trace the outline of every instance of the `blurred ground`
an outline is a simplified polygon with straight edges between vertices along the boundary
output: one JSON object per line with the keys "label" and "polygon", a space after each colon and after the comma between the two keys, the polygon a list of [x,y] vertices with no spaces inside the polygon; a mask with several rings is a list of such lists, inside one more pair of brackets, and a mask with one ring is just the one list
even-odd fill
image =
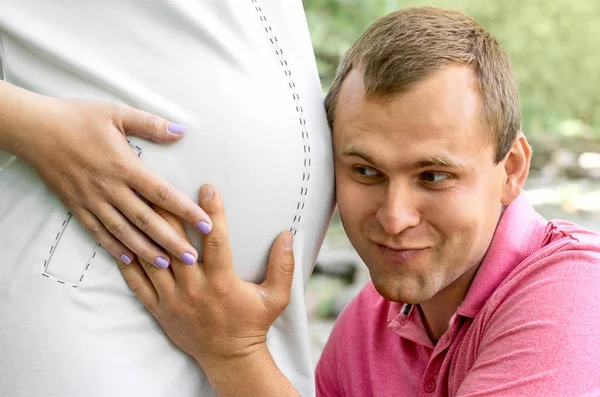
{"label": "blurred ground", "polygon": [[[529,200],[546,219],[567,219],[600,234],[600,142],[581,142],[576,137],[558,142],[533,142],[534,152],[531,173],[525,191]],[[309,319],[309,329],[314,363],[316,363],[331,331],[335,319],[344,306],[356,295],[369,278],[366,268],[348,241],[336,213],[329,229],[314,272],[307,287],[306,300]]]}

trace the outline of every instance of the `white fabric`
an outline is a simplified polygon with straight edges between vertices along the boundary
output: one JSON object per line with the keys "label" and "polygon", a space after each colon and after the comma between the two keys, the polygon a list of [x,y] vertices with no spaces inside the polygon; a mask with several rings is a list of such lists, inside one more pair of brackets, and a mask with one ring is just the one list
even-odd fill
{"label": "white fabric", "polygon": [[[266,257],[272,241],[281,230],[297,229],[294,246],[297,265],[291,304],[269,333],[268,343],[278,365],[304,396],[314,394],[303,292],[333,208],[333,173],[330,137],[322,104],[322,96],[301,0],[207,0],[52,0],[0,0],[0,56],[5,80],[38,93],[63,98],[91,98],[124,103],[189,126],[185,139],[171,146],[159,145],[137,138],[130,139],[133,148],[148,165],[196,200],[201,183],[214,183],[224,195],[236,268],[245,279],[259,281],[264,275]],[[0,151],[0,396],[89,397],[111,396],[180,397],[210,396],[214,394],[198,366],[169,342],[162,331],[129,290],[112,258],[89,237],[26,163]],[[198,248],[200,237],[189,227]]]}

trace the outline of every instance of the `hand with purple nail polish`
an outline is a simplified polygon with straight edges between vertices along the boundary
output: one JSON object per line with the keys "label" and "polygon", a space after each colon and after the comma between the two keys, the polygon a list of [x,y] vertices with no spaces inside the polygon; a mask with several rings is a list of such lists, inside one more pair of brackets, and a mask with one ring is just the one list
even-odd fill
{"label": "hand with purple nail polish", "polygon": [[[173,257],[170,271],[162,269],[162,264],[134,260],[130,265],[118,264],[128,284],[139,299],[156,319],[170,339],[199,363],[218,395],[279,396],[300,396],[275,363],[268,349],[266,342],[268,331],[289,303],[295,264],[293,253],[293,235],[289,231],[281,233],[274,242],[269,255],[266,279],[260,284],[244,281],[235,273],[223,201],[219,192],[211,185],[203,185],[200,190],[200,203],[214,221],[212,230],[203,237],[203,263],[199,266],[189,266]],[[182,221],[163,209],[153,206],[154,210],[179,232],[181,236],[187,237]],[[232,381],[231,374],[236,374],[236,380]]]}
{"label": "hand with purple nail polish", "polygon": [[193,200],[146,167],[131,149],[126,139],[126,135],[135,135],[160,143],[173,143],[183,138],[186,130],[184,126],[134,108],[108,102],[80,100],[63,100],[38,95],[0,80],[0,97],[14,99],[3,104],[0,120],[0,149],[21,158],[33,166],[44,183],[65,205],[91,234],[107,251],[124,264],[129,264],[137,256],[162,268],[169,266],[171,256],[179,258],[187,264],[195,264],[198,256],[196,249],[146,203],[153,203],[178,216],[205,234],[211,230],[211,219]]}

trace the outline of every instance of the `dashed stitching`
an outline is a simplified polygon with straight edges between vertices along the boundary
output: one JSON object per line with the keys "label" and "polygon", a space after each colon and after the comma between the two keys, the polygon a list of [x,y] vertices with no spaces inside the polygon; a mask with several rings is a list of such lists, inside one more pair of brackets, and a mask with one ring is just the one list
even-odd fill
{"label": "dashed stitching", "polygon": [[[97,253],[97,250],[100,245],[99,243],[96,244],[92,252],[86,263],[86,265],[79,278],[76,284],[71,283],[53,276],[47,273],[47,268],[61,238],[73,217],[73,214],[69,211],[65,220],[63,221],[50,249],[48,258],[44,261],[42,275],[61,284],[70,286],[74,288],[78,288],[78,285],[82,282],[85,275]],[[138,157],[140,157],[142,153],[142,149],[138,145],[133,146],[129,140],[127,141]]]}
{"label": "dashed stitching", "polygon": [[279,46],[279,42],[270,25],[265,14],[262,9],[259,0],[251,0],[259,16],[265,31],[268,36],[288,80],[288,85],[292,93],[293,99],[296,105],[296,111],[298,115],[298,121],[302,135],[304,156],[303,162],[304,166],[303,175],[303,182],[300,192],[300,199],[297,204],[296,210],[290,231],[296,236],[298,226],[301,220],[301,213],[305,206],[306,201],[306,197],[308,193],[308,183],[310,180],[312,166],[311,149],[309,135],[306,126],[306,121],[301,103],[300,97],[296,89],[295,83],[292,77],[292,73],[289,67],[287,60],[285,59],[283,49]]}
{"label": "dashed stitching", "polygon": [[48,258],[44,261],[43,266],[42,276],[43,276],[64,285],[69,285],[75,288],[77,288],[76,284],[69,283],[65,281],[51,275],[47,273],[47,268],[53,256],[57,246],[62,236],[73,216],[72,212],[68,212],[66,219],[62,223],[60,227],[60,231],[56,235],[52,245],[50,248]]}

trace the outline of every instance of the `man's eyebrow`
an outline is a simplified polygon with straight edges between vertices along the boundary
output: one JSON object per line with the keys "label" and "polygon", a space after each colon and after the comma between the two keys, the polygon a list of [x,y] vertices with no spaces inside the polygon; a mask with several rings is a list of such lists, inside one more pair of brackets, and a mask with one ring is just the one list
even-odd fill
{"label": "man's eyebrow", "polygon": [[[464,168],[464,165],[458,161],[451,158],[447,156],[434,156],[421,159],[413,163],[412,167],[416,169],[425,168],[435,166],[439,166],[451,168]],[[343,152],[344,155],[349,156],[356,156],[361,158],[372,164],[377,164],[377,162],[373,156],[367,152],[361,149],[357,148],[353,146],[348,146]]]}
{"label": "man's eyebrow", "polygon": [[363,150],[357,148],[353,146],[348,146],[343,152],[344,155],[349,156],[356,156],[362,158],[368,162],[372,164],[376,163],[373,156],[370,155],[370,154]]}
{"label": "man's eyebrow", "polygon": [[461,163],[450,158],[446,156],[437,156],[435,157],[430,157],[419,160],[413,163],[413,167],[417,169],[429,167],[434,166],[439,166],[453,168],[465,168]]}

